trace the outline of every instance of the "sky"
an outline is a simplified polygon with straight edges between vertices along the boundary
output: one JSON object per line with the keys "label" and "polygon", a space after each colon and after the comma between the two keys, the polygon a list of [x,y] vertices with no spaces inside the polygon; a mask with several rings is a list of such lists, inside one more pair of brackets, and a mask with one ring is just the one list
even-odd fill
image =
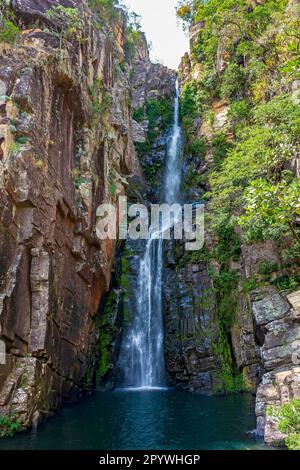
{"label": "sky", "polygon": [[158,61],[171,68],[177,69],[181,58],[185,52],[189,51],[189,44],[188,39],[177,20],[175,10],[178,0],[123,0],[123,3],[142,17],[141,21],[142,29],[146,34],[147,38],[152,44],[151,59],[154,61]]}

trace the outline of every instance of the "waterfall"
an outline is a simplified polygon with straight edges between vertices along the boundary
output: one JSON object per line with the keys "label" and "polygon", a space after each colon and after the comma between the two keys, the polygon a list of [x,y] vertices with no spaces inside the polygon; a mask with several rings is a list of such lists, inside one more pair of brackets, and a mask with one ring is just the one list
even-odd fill
{"label": "waterfall", "polygon": [[[144,388],[153,388],[165,386],[164,345],[162,298],[163,276],[163,238],[158,239],[150,228],[149,238],[145,245],[144,251],[139,260],[138,277],[136,293],[135,314],[132,323],[128,327],[121,346],[119,365],[123,373],[123,385],[127,387]],[[176,92],[174,102],[174,113],[173,124],[169,139],[165,170],[165,174],[162,191],[162,201],[171,204],[180,201],[182,135],[179,116],[179,89],[178,82],[176,82]]]}

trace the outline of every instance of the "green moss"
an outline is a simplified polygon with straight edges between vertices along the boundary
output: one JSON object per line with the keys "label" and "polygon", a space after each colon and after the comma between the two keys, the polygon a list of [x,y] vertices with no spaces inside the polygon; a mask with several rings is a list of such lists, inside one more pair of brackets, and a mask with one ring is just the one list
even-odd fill
{"label": "green moss", "polygon": [[109,293],[106,300],[104,310],[100,318],[98,326],[99,336],[99,354],[98,367],[96,373],[97,382],[100,383],[104,377],[110,369],[110,357],[111,345],[113,341],[115,332],[113,324],[112,326],[110,320],[111,313],[113,309],[117,308],[118,296],[117,292],[113,288]]}

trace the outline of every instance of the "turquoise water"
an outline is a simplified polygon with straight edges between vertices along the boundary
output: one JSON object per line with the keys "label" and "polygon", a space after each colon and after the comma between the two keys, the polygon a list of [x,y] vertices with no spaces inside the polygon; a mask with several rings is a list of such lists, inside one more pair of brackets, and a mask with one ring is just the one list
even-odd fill
{"label": "turquoise water", "polygon": [[40,427],[37,431],[20,435],[0,441],[0,449],[73,450],[133,450],[137,449],[170,450],[240,449],[254,449],[263,448],[262,444],[249,437],[247,433],[255,428],[254,397],[246,394],[227,397],[204,397],[174,390],[159,390],[157,391],[118,391],[107,393],[97,393],[72,406],[67,407]]}

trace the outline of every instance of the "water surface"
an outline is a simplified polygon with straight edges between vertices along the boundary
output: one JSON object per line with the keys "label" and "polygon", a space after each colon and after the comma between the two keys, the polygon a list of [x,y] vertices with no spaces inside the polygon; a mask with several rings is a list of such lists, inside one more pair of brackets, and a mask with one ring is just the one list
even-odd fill
{"label": "water surface", "polygon": [[139,449],[166,450],[245,449],[263,448],[262,444],[249,437],[246,432],[255,429],[254,397],[246,394],[227,397],[204,397],[174,390],[159,390],[153,391],[142,390],[138,391],[118,391],[107,393],[97,393],[72,406],[68,406],[57,415],[49,420],[36,431],[0,441],[0,449],[73,450],[132,450]]}

